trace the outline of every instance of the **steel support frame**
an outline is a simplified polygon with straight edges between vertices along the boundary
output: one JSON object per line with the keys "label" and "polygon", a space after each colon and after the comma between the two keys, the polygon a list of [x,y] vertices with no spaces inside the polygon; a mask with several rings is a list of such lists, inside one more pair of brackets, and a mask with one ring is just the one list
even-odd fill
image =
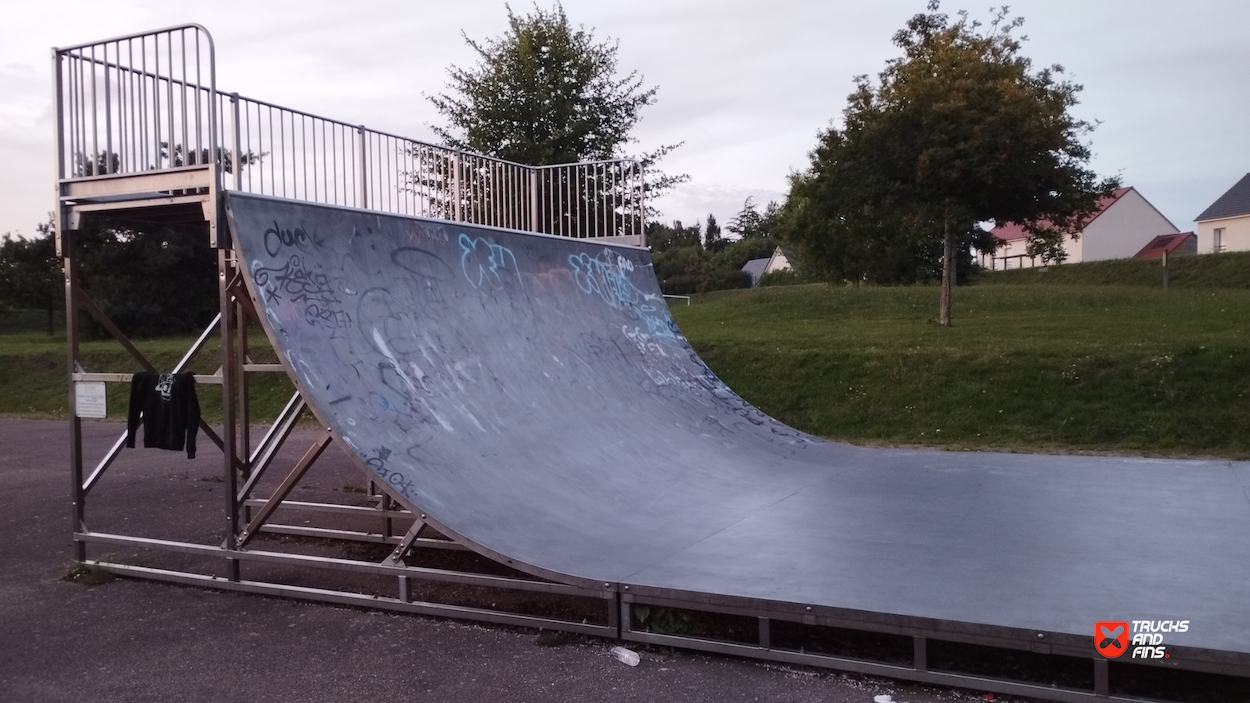
{"label": "steel support frame", "polygon": [[[383,488],[373,508],[285,500],[333,440],[325,431],[266,501],[249,497],[308,408],[297,392],[261,441],[252,447],[249,374],[260,372],[286,372],[280,364],[253,364],[249,354],[248,322],[258,315],[241,278],[238,258],[224,220],[222,160],[211,158],[207,164],[163,168],[141,173],[109,173],[87,177],[66,172],[65,58],[92,45],[53,51],[57,160],[54,223],[65,283],[73,554],[74,561],[129,576],[332,602],[616,637],[616,589],[612,583],[602,589],[452,571],[409,567],[399,558],[381,563],[248,549],[248,543],[260,532],[316,537],[331,540],[399,544],[402,538],[393,534],[395,520],[425,523],[400,507]],[[126,383],[131,372],[86,373],[81,364],[79,313],[88,312],[129,354],[142,371],[159,370],[79,287],[79,255],[75,233],[84,218],[99,213],[123,216],[158,208],[199,202],[210,243],[216,249],[219,313],[171,371],[187,369],[215,332],[220,339],[218,372],[197,379],[222,385],[222,434],[203,422],[200,428],[222,451],[225,539],[217,546],[90,531],[86,499],[124,449],[125,433],[117,439],[89,474],[84,469],[82,426],[75,404],[74,382],[87,380]],[[413,580],[446,581],[481,586],[606,599],[605,626],[411,600]],[[243,579],[243,563],[277,563],[395,577],[398,588],[396,598],[370,597],[344,591],[300,587]],[[201,27],[189,25],[100,42],[105,46],[187,32],[201,32],[208,45],[208,85],[198,86],[145,72],[145,77],[208,93],[209,154],[217,154],[218,142],[229,144],[236,156],[233,187],[241,186],[238,96],[230,96],[230,134],[220,129],[211,36]],[[221,575],[168,570],[89,559],[88,546],[102,544],[214,557],[224,567]],[[278,510],[330,515],[377,516],[380,533],[279,524],[271,521]],[[467,549],[451,540],[418,535],[414,530],[397,555],[416,548]],[[360,206],[367,204],[366,129],[358,128]],[[110,70],[123,71],[122,65],[103,62]],[[109,102],[104,108],[109,115],[116,106]]]}
{"label": "steel support frame", "polygon": [[[1090,656],[1090,638],[1070,635],[955,623],[926,619],[666,590],[626,584],[620,585],[620,640],[665,646],[935,684],[969,688],[999,694],[1028,696],[1048,700],[1077,702],[1095,700],[1140,701],[1159,699],[1110,695],[1110,671],[1108,659]],[[1073,689],[931,668],[928,652],[929,643],[935,640],[1003,649],[1090,659],[1093,685],[1092,689]],[[813,653],[775,647],[772,638],[772,623],[776,621],[912,637],[912,665]],[[633,606],[640,605],[757,618],[758,634],[754,644],[677,634],[659,633],[634,628]],[[1231,661],[1226,657],[1175,647],[1175,661],[1186,661],[1186,665],[1165,667],[1205,673],[1250,677],[1250,661]],[[1163,666],[1143,661],[1142,666]]]}

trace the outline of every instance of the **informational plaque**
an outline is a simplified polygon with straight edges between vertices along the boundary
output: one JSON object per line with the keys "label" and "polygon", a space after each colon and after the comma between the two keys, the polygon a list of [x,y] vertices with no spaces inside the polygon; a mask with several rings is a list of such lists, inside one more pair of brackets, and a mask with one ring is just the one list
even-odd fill
{"label": "informational plaque", "polygon": [[75,383],[76,416],[80,418],[93,419],[103,419],[107,417],[107,407],[105,382],[80,381]]}

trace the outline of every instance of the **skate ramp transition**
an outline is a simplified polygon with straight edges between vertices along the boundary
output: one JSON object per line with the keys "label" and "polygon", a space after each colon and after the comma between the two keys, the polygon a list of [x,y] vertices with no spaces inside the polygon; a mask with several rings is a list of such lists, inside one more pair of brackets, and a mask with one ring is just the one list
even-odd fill
{"label": "skate ramp transition", "polygon": [[866,449],[815,438],[773,420],[738,397],[695,354],[670,317],[645,249],[317,205],[231,192],[226,195],[230,224],[271,340],[316,415],[403,504],[466,545],[530,573],[570,583],[630,585],[638,592],[695,594],[703,602],[778,602],[984,627],[1092,636],[1095,620],[1190,620],[1188,632],[1168,635],[1166,644],[1220,651],[1244,662],[1250,639],[1250,464],[1233,462]]}

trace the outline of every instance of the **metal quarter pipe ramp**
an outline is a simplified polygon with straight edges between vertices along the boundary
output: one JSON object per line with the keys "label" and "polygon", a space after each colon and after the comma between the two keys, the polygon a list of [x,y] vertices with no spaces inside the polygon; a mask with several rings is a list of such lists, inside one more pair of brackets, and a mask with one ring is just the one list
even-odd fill
{"label": "metal quarter pipe ramp", "polygon": [[1163,635],[1169,652],[1192,668],[1245,675],[1250,655],[1250,465],[1242,463],[869,449],[817,439],[772,420],[733,393],[694,353],[666,310],[646,250],[229,192],[225,204],[249,287],[275,348],[316,415],[396,499],[444,533],[499,561],[559,582],[620,588],[628,602],[709,604],[724,612],[857,626],[903,634],[956,632],[985,641],[1088,658],[1096,621],[1189,621],[1187,631]]}

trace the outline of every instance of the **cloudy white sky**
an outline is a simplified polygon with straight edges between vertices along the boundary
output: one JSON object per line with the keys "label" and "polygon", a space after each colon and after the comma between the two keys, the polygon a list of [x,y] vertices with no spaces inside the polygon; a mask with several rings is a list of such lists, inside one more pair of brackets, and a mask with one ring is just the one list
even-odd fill
{"label": "cloudy white sky", "polygon": [[[381,0],[213,0],[7,0],[0,36],[0,231],[31,233],[53,201],[50,48],[186,22],[204,23],[216,38],[220,89],[432,142],[431,124],[441,121],[424,96],[444,90],[447,66],[473,63],[460,32],[479,39],[500,35],[506,26],[503,2],[492,0],[449,2]],[[818,131],[838,119],[856,74],[876,74],[897,51],[889,38],[911,15],[924,10],[924,0],[770,0],[634,0],[627,2],[564,0],[569,19],[620,41],[619,62],[659,87],[658,104],[648,108],[636,132],[639,152],[665,143],[684,142],[664,163],[669,173],[688,173],[692,180],[660,204],[666,219],[698,220],[712,212],[726,221],[749,194],[762,202],[783,197],[789,172],[806,167]],[[1025,18],[1026,52],[1038,65],[1061,63],[1084,89],[1077,115],[1103,123],[1092,136],[1095,169],[1135,187],[1182,230],[1192,229],[1194,217],[1250,169],[1250,3],[1243,0],[1191,0],[1185,3],[1150,0],[1020,0],[1011,9]],[[942,9],[989,18],[989,3],[956,4],[947,0]],[[517,0],[512,7],[523,13],[532,5]]]}

